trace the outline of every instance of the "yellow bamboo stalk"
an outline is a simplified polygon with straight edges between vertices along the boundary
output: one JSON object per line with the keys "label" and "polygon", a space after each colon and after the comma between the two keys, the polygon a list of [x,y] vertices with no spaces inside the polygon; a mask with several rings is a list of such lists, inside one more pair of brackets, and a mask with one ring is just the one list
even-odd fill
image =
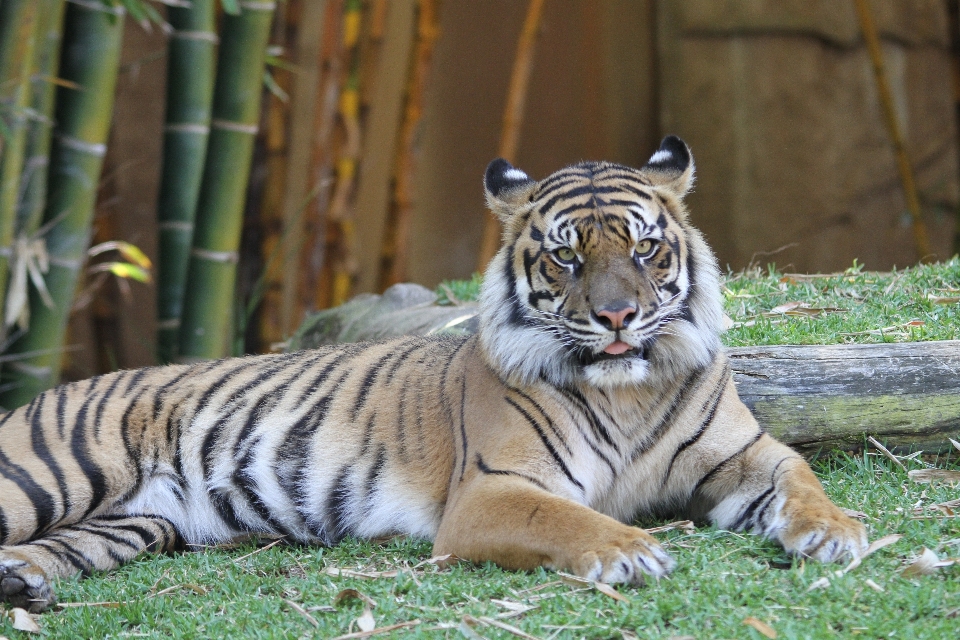
{"label": "yellow bamboo stalk", "polygon": [[417,27],[417,38],[412,53],[405,100],[404,115],[400,131],[393,178],[394,188],[386,223],[385,237],[381,253],[378,288],[382,291],[393,284],[406,280],[411,216],[414,200],[414,178],[416,154],[416,135],[424,108],[424,100],[435,42],[439,35],[439,8],[434,0],[420,0],[418,4]]}
{"label": "yellow bamboo stalk", "polygon": [[889,136],[894,150],[902,184],[907,208],[911,216],[914,238],[919,261],[926,262],[934,257],[929,242],[926,227],[923,219],[912,168],[910,164],[888,82],[879,38],[868,4],[867,0],[854,0],[864,37],[872,62],[876,84]]}
{"label": "yellow bamboo stalk", "polygon": [[[499,155],[512,163],[516,163],[516,155],[530,75],[532,71],[536,40],[540,25],[544,0],[530,0],[525,20],[519,40],[511,77],[506,106],[503,119],[503,127],[499,150]],[[500,246],[500,226],[498,220],[491,215],[487,217],[482,238],[477,270],[483,271]]]}

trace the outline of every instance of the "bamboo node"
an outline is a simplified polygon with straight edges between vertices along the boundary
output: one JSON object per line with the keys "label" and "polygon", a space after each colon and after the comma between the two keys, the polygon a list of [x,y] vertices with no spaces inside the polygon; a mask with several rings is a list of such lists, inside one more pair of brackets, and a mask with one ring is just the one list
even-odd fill
{"label": "bamboo node", "polygon": [[86,260],[62,258],[63,257],[50,256],[50,265],[70,270],[79,271]]}
{"label": "bamboo node", "polygon": [[195,247],[191,251],[191,256],[200,259],[223,263],[237,263],[239,259],[238,251],[213,251]]}
{"label": "bamboo node", "polygon": [[107,13],[117,16],[125,16],[125,9],[122,5],[110,6],[110,5],[93,0],[66,0],[71,3],[89,10]]}
{"label": "bamboo node", "polygon": [[56,137],[58,142],[63,146],[74,151],[100,157],[104,156],[107,150],[107,145],[100,143],[90,143],[65,134],[58,134]]}
{"label": "bamboo node", "polygon": [[181,325],[181,318],[170,318],[168,319],[158,320],[156,325],[158,330],[172,330],[179,329]]}
{"label": "bamboo node", "polygon": [[170,35],[171,38],[198,41],[204,41],[219,44],[219,36],[214,32],[194,30],[175,30]]}
{"label": "bamboo node", "polygon": [[276,7],[276,2],[268,1],[242,0],[239,4],[240,8],[255,11],[273,11]]}
{"label": "bamboo node", "polygon": [[164,126],[164,132],[183,133],[188,133],[204,135],[209,134],[210,126],[206,124],[190,123],[172,123]]}
{"label": "bamboo node", "polygon": [[162,231],[174,231],[189,232],[193,231],[195,224],[191,222],[171,220],[166,221],[162,221],[158,223],[158,229]]}
{"label": "bamboo node", "polygon": [[259,128],[257,124],[247,124],[218,119],[211,120],[211,127],[217,129],[254,135],[258,132]]}

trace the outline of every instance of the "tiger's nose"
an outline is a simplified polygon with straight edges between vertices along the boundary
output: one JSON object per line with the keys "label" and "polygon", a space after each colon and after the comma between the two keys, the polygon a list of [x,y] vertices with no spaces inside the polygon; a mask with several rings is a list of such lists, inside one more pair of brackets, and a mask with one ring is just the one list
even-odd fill
{"label": "tiger's nose", "polygon": [[621,302],[609,305],[599,310],[594,312],[595,319],[608,330],[617,330],[624,329],[633,319],[636,315],[637,311],[636,307],[628,303]]}

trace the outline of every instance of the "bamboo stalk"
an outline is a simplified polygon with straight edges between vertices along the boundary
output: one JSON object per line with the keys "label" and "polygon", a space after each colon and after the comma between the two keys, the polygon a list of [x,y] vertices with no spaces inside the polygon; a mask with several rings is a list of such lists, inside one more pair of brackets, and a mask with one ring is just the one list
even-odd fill
{"label": "bamboo stalk", "polygon": [[394,189],[387,217],[385,238],[381,252],[379,287],[381,291],[392,285],[407,279],[407,272],[411,215],[415,196],[414,191],[417,133],[422,117],[425,96],[435,42],[440,32],[438,3],[433,0],[420,0],[418,4],[417,27],[417,37],[411,56],[408,85],[405,98],[404,117],[400,130],[393,180]]}
{"label": "bamboo stalk", "polygon": [[346,0],[343,17],[343,44],[348,62],[346,73],[341,90],[338,108],[342,141],[335,165],[335,185],[327,215],[326,249],[329,286],[322,295],[320,306],[338,306],[349,298],[352,288],[352,279],[356,269],[352,254],[354,238],[354,230],[349,210],[352,201],[362,144],[362,129],[360,113],[360,77],[362,66],[361,30],[364,13],[363,3],[359,0]]}
{"label": "bamboo stalk", "polygon": [[0,158],[0,309],[5,308],[7,282],[14,251],[13,243],[15,232],[22,169],[27,137],[26,110],[30,102],[30,71],[33,65],[36,36],[36,4],[31,0],[8,0],[0,6],[0,22],[4,25],[0,34],[0,45],[5,51],[0,62],[0,103],[7,126],[7,136]]}
{"label": "bamboo stalk", "polygon": [[216,14],[217,0],[193,0],[189,7],[168,7],[168,20],[173,29],[168,46],[168,74],[164,139],[163,162],[158,201],[157,350],[158,361],[164,363],[174,361],[179,350],[180,327],[197,204],[208,143],[216,66]]}
{"label": "bamboo stalk", "polygon": [[42,223],[45,204],[57,85],[54,80],[58,76],[64,14],[66,0],[39,0],[37,16],[37,42],[31,76],[32,86],[30,107],[34,115],[28,123],[27,139],[21,188],[22,197],[19,202],[17,232],[28,237],[36,233]]}
{"label": "bamboo stalk", "polygon": [[0,405],[11,408],[24,404],[41,391],[53,386],[59,377],[66,325],[79,274],[85,262],[98,183],[103,163],[110,123],[122,41],[124,9],[90,2],[70,2],[66,10],[64,36],[61,78],[81,87],[59,86],[56,98],[56,125],[52,148],[47,201],[44,218],[51,226],[45,237],[51,265],[45,282],[55,304],[48,308],[34,289],[30,293],[31,326],[27,333],[11,345],[10,353],[42,352],[9,365],[16,386],[0,396]]}
{"label": "bamboo stalk", "polygon": [[920,263],[934,258],[929,242],[926,227],[923,219],[912,168],[910,164],[886,75],[880,41],[868,4],[867,0],[854,0],[864,37],[872,63],[877,88],[890,140],[893,147],[904,192],[907,208],[911,216],[915,245]]}
{"label": "bamboo stalk", "polygon": [[[295,253],[288,253],[284,256],[285,272],[281,302],[281,312],[283,318],[300,317],[306,311],[317,309],[320,293],[327,288],[329,270],[324,269],[327,253],[327,211],[334,182],[335,134],[337,130],[336,124],[341,86],[341,73],[345,54],[342,33],[343,0],[328,0],[324,22],[325,27],[319,57],[319,65],[323,72],[313,126],[310,179],[318,189],[316,197],[304,218],[301,245]],[[299,257],[299,266],[292,259]]]}
{"label": "bamboo stalk", "polygon": [[187,283],[180,334],[180,354],[177,359],[185,361],[222,357],[228,353],[232,338],[235,282],[245,199],[261,105],[261,90],[266,50],[275,2],[242,1],[240,15],[225,15],[217,68],[210,137],[197,208],[197,217],[188,270]]}
{"label": "bamboo stalk", "polygon": [[[951,70],[955,120],[956,141],[960,144],[960,0],[948,0],[947,4],[951,52]],[[952,255],[960,254],[960,205],[955,209],[955,221]]]}
{"label": "bamboo stalk", "polygon": [[[515,162],[526,97],[531,72],[536,41],[541,19],[544,0],[530,0],[527,13],[518,44],[507,99],[503,120],[503,126],[499,150],[499,156],[513,163]],[[482,272],[500,247],[500,224],[494,216],[490,215],[485,221],[478,262],[478,270]]]}

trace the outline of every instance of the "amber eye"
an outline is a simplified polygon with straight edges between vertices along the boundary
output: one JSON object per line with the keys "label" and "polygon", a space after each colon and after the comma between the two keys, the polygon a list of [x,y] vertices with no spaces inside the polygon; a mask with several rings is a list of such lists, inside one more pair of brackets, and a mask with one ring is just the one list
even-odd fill
{"label": "amber eye", "polygon": [[649,256],[653,251],[655,247],[655,242],[649,239],[644,239],[637,243],[634,250],[636,256],[642,258]]}
{"label": "amber eye", "polygon": [[560,261],[564,263],[570,263],[576,260],[577,256],[575,251],[569,247],[562,247],[553,251],[554,256]]}

